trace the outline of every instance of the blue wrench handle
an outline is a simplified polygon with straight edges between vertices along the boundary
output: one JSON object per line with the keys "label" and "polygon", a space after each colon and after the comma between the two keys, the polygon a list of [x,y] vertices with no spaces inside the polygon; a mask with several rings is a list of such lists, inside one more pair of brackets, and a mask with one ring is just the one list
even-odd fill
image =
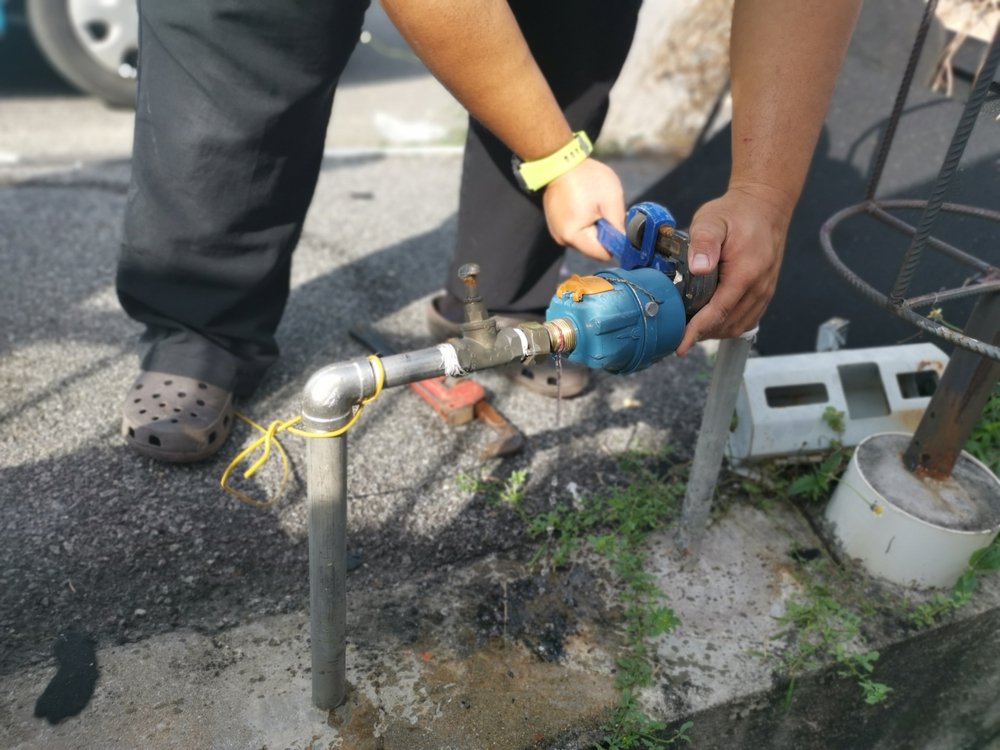
{"label": "blue wrench handle", "polygon": [[619,231],[605,219],[598,219],[596,223],[598,238],[604,248],[613,255],[622,269],[627,270],[649,267],[654,268],[670,275],[674,273],[673,265],[666,259],[654,253],[651,247],[646,254],[632,246],[625,234]]}
{"label": "blue wrench handle", "polygon": [[627,270],[630,268],[625,266],[627,251],[631,249],[625,234],[619,231],[605,219],[598,219],[596,224],[598,239],[604,248],[616,258],[621,266]]}

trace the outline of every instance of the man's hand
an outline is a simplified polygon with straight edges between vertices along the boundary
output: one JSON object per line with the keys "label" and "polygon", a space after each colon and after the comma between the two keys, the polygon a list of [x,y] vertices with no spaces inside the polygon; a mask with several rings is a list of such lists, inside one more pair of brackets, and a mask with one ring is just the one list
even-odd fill
{"label": "man's hand", "polygon": [[786,196],[764,185],[731,186],[723,196],[702,206],[693,219],[690,231],[689,262],[691,271],[696,275],[705,275],[719,265],[719,284],[710,302],[691,319],[677,352],[682,357],[700,340],[736,337],[756,326],[773,296],[781,263],[791,211],[791,203]]}
{"label": "man's hand", "polygon": [[601,162],[588,158],[570,171],[553,181],[544,189],[543,204],[548,227],[552,236],[559,244],[574,248],[589,257],[606,262],[611,257],[598,240],[595,223],[599,218],[603,218],[624,233],[625,210],[623,189],[620,180],[611,168]]}
{"label": "man's hand", "polygon": [[[719,262],[719,286],[710,303],[692,318],[676,354],[683,355],[700,339],[734,337],[755,328],[774,292],[792,208],[798,200],[833,88],[862,0],[735,0],[730,50],[733,105],[732,136],[733,161],[728,193],[702,207],[692,221],[690,246],[692,273],[705,274]],[[708,257],[699,268],[698,254]]]}

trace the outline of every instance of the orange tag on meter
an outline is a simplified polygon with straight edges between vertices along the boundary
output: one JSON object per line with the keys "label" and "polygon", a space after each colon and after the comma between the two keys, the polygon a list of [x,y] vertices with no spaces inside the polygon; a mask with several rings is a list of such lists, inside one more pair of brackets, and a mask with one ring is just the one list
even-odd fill
{"label": "orange tag on meter", "polygon": [[574,274],[559,286],[556,293],[558,297],[562,297],[567,292],[571,294],[573,301],[580,302],[584,295],[596,294],[615,290],[613,286],[607,279],[597,276],[582,276]]}

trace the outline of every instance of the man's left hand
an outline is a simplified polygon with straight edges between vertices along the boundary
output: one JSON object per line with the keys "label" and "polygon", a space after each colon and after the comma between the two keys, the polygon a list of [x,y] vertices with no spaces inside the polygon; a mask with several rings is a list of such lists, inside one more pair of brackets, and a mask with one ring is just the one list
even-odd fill
{"label": "man's left hand", "polygon": [[782,259],[792,203],[780,192],[762,184],[732,185],[724,195],[702,206],[693,219],[690,231],[689,264],[694,275],[705,275],[718,265],[719,284],[710,302],[691,319],[676,353],[683,357],[699,340],[736,337],[756,327],[774,293]]}

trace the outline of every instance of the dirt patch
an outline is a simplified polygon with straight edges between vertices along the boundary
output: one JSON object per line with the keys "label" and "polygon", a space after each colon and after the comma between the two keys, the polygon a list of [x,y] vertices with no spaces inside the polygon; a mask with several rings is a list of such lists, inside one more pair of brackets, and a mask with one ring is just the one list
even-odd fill
{"label": "dirt patch", "polygon": [[[342,732],[343,747],[361,750],[440,750],[476,748],[520,750],[549,747],[552,740],[568,732],[598,727],[617,698],[612,676],[580,671],[568,674],[565,666],[541,660],[522,645],[495,641],[470,655],[459,658],[430,652],[413,652],[414,663],[419,663],[419,690],[431,703],[419,716],[402,717],[371,700],[368,696],[352,693],[346,708],[334,714],[331,722]],[[393,687],[388,680],[381,685],[382,692]]]}
{"label": "dirt patch", "polygon": [[518,640],[542,661],[554,662],[563,658],[568,638],[580,632],[582,623],[609,623],[620,619],[620,613],[608,610],[608,599],[600,595],[607,585],[604,574],[582,565],[567,570],[529,576],[473,588],[467,595],[470,600],[478,602],[475,615],[477,641],[480,645],[493,639]]}
{"label": "dirt patch", "polygon": [[[356,750],[384,750],[385,746],[384,737],[374,735],[372,729],[379,723],[379,709],[371,700],[354,688],[350,687],[344,704],[330,713],[329,724],[340,732],[346,747]],[[314,738],[314,742],[307,750],[319,750],[322,746],[316,744],[318,738]]]}

